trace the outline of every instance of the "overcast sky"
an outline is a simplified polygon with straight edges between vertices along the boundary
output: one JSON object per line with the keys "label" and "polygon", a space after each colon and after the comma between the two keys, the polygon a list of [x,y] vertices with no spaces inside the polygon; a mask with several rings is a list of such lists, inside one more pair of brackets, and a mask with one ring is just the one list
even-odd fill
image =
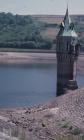
{"label": "overcast sky", "polygon": [[17,13],[18,14],[24,14],[22,15],[27,14],[51,14],[58,15],[63,14],[61,15],[65,14],[65,12],[67,5],[67,1],[69,1],[69,8],[70,14],[84,14],[84,0],[0,0],[0,12],[11,12],[15,14]]}

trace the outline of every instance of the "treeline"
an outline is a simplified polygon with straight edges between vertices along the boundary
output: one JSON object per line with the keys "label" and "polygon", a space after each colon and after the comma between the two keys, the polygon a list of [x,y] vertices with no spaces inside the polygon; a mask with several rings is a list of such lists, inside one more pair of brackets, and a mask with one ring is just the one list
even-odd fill
{"label": "treeline", "polygon": [[51,40],[47,40],[43,39],[41,35],[40,34],[41,30],[44,30],[46,26],[45,27],[45,23],[43,23],[34,19],[30,16],[16,15],[10,14],[12,13],[7,13],[7,14],[3,12],[4,13],[0,13],[0,47],[4,47],[19,48],[38,49],[51,49],[52,45],[52,41]]}
{"label": "treeline", "polygon": [[18,48],[25,49],[51,49],[52,45],[52,42],[47,40],[46,41],[38,42],[32,41],[20,42],[22,41],[12,42],[3,42],[1,43],[0,41],[0,47],[3,48],[16,48],[20,49]]}

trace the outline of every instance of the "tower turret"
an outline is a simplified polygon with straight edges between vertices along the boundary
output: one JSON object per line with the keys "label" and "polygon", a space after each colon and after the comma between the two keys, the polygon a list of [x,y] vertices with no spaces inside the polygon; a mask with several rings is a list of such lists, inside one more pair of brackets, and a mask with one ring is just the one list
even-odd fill
{"label": "tower turret", "polygon": [[65,89],[76,89],[78,88],[76,78],[76,63],[79,53],[78,37],[74,29],[74,25],[71,21],[71,19],[69,15],[68,8],[67,8],[65,16],[63,21],[60,26],[60,30],[57,36],[57,45],[56,49],[57,53],[57,94],[58,96],[65,93]]}

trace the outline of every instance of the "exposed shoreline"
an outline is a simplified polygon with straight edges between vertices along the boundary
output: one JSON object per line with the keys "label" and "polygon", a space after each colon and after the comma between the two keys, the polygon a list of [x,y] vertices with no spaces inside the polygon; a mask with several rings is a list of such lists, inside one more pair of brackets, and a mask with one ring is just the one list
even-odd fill
{"label": "exposed shoreline", "polygon": [[[43,63],[47,64],[45,63],[50,64],[55,64],[57,63],[56,58],[56,53],[40,53],[32,52],[34,53],[30,52],[0,52],[0,65],[3,64],[13,64],[18,65],[22,64],[20,65],[25,64],[33,64],[31,63],[35,64],[34,63],[38,64],[38,63],[42,64],[40,63],[45,64]],[[77,64],[77,68],[78,72],[81,72],[79,73],[84,74],[84,55],[80,55],[78,58]]]}
{"label": "exposed shoreline", "polygon": [[[51,101],[50,101],[43,105],[40,105],[36,107],[28,108],[30,107],[20,108],[2,109],[0,109],[0,131],[6,134],[9,134],[10,136],[10,132],[11,130],[12,134],[16,134],[16,132],[18,136],[20,135],[24,136],[24,140],[42,140],[40,139],[49,140],[56,140],[54,139],[61,140],[62,137],[59,139],[58,135],[59,136],[66,136],[70,135],[70,139],[72,135],[73,140],[81,139],[80,136],[84,136],[84,93],[84,88],[81,89],[73,91],[68,91],[68,94],[66,94],[62,96],[56,98]],[[13,140],[11,136],[11,138],[7,140]],[[17,140],[19,140],[20,136]],[[25,136],[26,134],[26,138]]]}
{"label": "exposed shoreline", "polygon": [[0,63],[7,64],[7,63],[12,64],[18,64],[33,63],[56,63],[56,54],[54,53],[30,53],[26,52],[28,53],[20,52],[0,52]]}

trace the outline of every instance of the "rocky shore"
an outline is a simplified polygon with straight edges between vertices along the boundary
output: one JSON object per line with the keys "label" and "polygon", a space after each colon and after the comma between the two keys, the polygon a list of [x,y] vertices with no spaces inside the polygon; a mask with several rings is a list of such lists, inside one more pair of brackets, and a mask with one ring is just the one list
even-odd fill
{"label": "rocky shore", "polygon": [[[28,108],[2,109],[0,109],[0,131],[3,132],[3,130],[11,130],[11,134],[18,137],[18,140],[22,138],[20,137],[24,137],[24,139],[22,140],[43,140],[41,139],[48,140],[63,140],[61,139],[55,139],[59,136],[75,136],[73,137],[82,136],[84,139],[84,88],[73,91],[68,91],[68,93],[62,96],[58,97],[53,100],[48,102],[44,105],[40,105],[36,107]],[[77,140],[77,137],[76,139],[73,140]],[[11,139],[12,140],[12,136]],[[81,138],[80,140],[82,140]]]}

